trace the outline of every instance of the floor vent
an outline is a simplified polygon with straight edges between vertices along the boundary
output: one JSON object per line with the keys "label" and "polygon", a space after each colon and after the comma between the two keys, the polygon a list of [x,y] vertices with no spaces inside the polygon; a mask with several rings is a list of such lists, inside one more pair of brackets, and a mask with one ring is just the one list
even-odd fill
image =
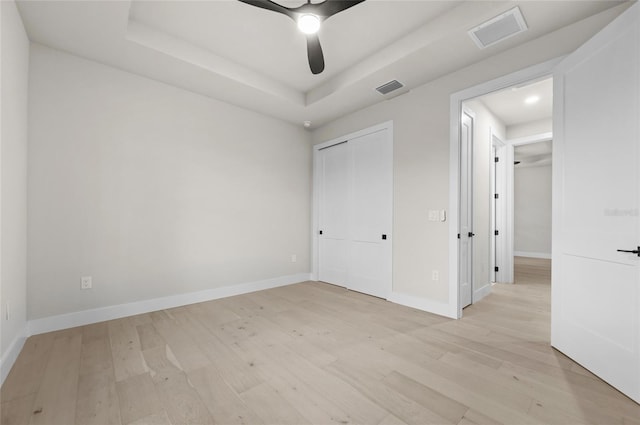
{"label": "floor vent", "polygon": [[376,88],[377,91],[383,95],[386,95],[394,91],[403,87],[404,87],[404,85],[396,80],[393,80]]}
{"label": "floor vent", "polygon": [[472,29],[468,32],[473,41],[482,49],[486,48],[515,35],[525,31],[528,29],[527,25],[521,12],[518,6],[508,11],[487,21],[480,25]]}

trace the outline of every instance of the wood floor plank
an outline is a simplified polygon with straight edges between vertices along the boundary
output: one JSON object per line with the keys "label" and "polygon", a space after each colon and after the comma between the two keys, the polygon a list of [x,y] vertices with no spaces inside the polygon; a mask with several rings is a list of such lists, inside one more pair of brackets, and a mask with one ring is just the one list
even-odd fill
{"label": "wood floor plank", "polygon": [[209,360],[198,344],[184,329],[181,323],[174,319],[172,320],[160,320],[153,322],[154,326],[158,333],[164,340],[167,344],[171,346],[173,352],[185,371],[197,369],[207,366],[209,364]]}
{"label": "wood floor plank", "polygon": [[116,381],[121,381],[131,377],[144,374],[148,371],[142,355],[140,343],[136,328],[132,326],[130,322],[125,319],[116,319],[108,322],[108,330]]}
{"label": "wood floor plank", "polygon": [[152,379],[149,373],[145,373],[132,376],[126,379],[116,382],[116,388],[120,409],[121,420],[123,425],[127,425],[146,417],[156,414],[164,414],[164,408],[161,402]]}
{"label": "wood floor plank", "polygon": [[385,377],[383,383],[403,395],[413,400],[454,424],[459,422],[470,408],[428,387],[421,384],[398,372],[395,371]]}
{"label": "wood floor plank", "polygon": [[241,396],[245,403],[252,406],[252,410],[258,415],[263,423],[268,424],[294,425],[312,424],[302,416],[293,405],[288,402],[273,388],[268,383],[263,383],[244,392]]}
{"label": "wood floor plank", "polygon": [[115,375],[108,334],[108,325],[104,323],[90,325],[82,327],[82,339],[77,400],[75,421],[76,425],[121,425],[120,410],[115,383]]}
{"label": "wood floor plank", "polygon": [[425,407],[408,397],[398,392],[374,376],[345,364],[340,360],[326,367],[327,370],[360,392],[378,406],[383,408],[404,422],[411,425],[430,424],[455,424],[456,422],[449,421],[436,413]]}
{"label": "wood floor plank", "polygon": [[79,379],[78,388],[77,404],[75,420],[75,425],[121,425],[120,410],[119,402],[116,390],[116,385],[115,376],[112,370],[107,370],[86,374],[82,374]]}
{"label": "wood floor plank", "polygon": [[[336,408],[336,412],[332,417],[336,418],[342,416],[341,412],[347,412],[351,419],[358,423],[376,423],[389,413],[386,410],[378,406],[361,393],[346,382],[311,363],[306,359],[301,357],[291,350],[287,349],[285,344],[271,344],[269,339],[259,338],[252,338],[238,342],[238,355],[249,356],[256,359],[258,371],[280,366],[298,379],[299,382],[310,382],[313,390],[327,399]],[[273,375],[273,372],[265,376],[267,383]]]}
{"label": "wood floor plank", "polygon": [[394,415],[390,415],[386,416],[383,420],[378,423],[378,425],[408,425],[407,423],[401,420]]}
{"label": "wood floor plank", "polygon": [[141,418],[135,421],[130,423],[129,425],[173,425],[170,420],[165,411],[161,413],[152,414],[143,418]]}
{"label": "wood floor plank", "polygon": [[45,425],[58,424],[73,424],[75,420],[77,397],[82,334],[78,327],[69,332],[62,334],[54,340],[50,355],[41,384],[36,396],[34,404],[34,413],[31,417],[29,423],[33,425],[41,424]]}
{"label": "wood floor plank", "polygon": [[186,375],[179,362],[169,346],[162,346],[143,351],[144,356],[159,397],[171,422],[179,424],[183,423],[209,425],[214,423],[206,407],[196,391],[189,383]]}
{"label": "wood floor plank", "polygon": [[35,394],[30,394],[25,396],[14,398],[1,404],[0,405],[0,423],[3,425],[19,425],[28,424],[30,418],[33,413],[33,407],[35,398]]}
{"label": "wood floor plank", "polygon": [[148,349],[160,347],[164,347],[166,344],[165,340],[160,335],[157,331],[152,323],[145,323],[147,324],[137,325],[136,329],[140,343],[141,349],[143,351]]}
{"label": "wood floor plank", "polygon": [[244,402],[227,382],[219,372],[217,368],[212,365],[204,368],[188,372],[187,377],[207,407],[215,423],[234,425],[251,425],[249,424],[261,425],[264,423],[249,406],[248,404]]}
{"label": "wood floor plank", "polygon": [[44,373],[51,351],[55,337],[54,333],[48,333],[32,336],[28,338],[19,356],[2,386],[0,393],[0,398],[2,403],[10,401],[16,398],[21,398],[27,395],[35,394],[41,384]]}

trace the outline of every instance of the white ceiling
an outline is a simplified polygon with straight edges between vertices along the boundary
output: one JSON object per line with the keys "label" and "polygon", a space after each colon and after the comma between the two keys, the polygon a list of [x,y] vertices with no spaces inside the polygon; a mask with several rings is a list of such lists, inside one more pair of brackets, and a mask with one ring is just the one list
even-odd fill
{"label": "white ceiling", "polygon": [[516,146],[514,149],[514,160],[521,162],[516,165],[520,168],[542,166],[551,165],[552,159],[552,141],[545,141],[526,145]]}
{"label": "white ceiling", "polygon": [[[510,126],[540,120],[552,118],[553,102],[553,82],[551,78],[546,79],[523,86],[510,88],[481,97],[480,99],[488,109],[492,111],[506,126]],[[526,103],[526,99],[535,96],[539,98],[537,102],[530,104]]]}
{"label": "white ceiling", "polygon": [[[283,15],[250,6],[235,0],[183,1],[93,1],[17,0],[30,40],[217,99],[299,124],[306,120],[313,121],[315,127],[353,111],[384,100],[373,88],[395,78],[412,88],[620,4],[610,0],[500,1],[368,0],[325,20],[320,36],[327,67],[322,74],[312,76],[307,63],[305,37],[297,31],[293,21]],[[467,30],[517,5],[521,8],[530,30],[483,50],[479,50],[467,34]],[[303,1],[283,1],[286,6],[299,6]]]}

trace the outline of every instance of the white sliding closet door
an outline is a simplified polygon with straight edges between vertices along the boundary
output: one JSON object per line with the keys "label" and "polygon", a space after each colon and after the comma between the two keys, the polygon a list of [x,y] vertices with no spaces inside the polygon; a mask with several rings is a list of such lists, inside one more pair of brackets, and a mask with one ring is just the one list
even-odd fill
{"label": "white sliding closet door", "polygon": [[317,186],[318,192],[318,278],[322,281],[343,286],[353,290],[387,299],[391,291],[392,269],[392,248],[391,241],[392,219],[392,142],[388,127],[373,132],[352,138],[344,142],[322,148],[317,153],[318,179]]}
{"label": "white sliding closet door", "polygon": [[345,285],[348,275],[348,267],[349,231],[348,227],[349,207],[350,202],[349,195],[349,189],[346,183],[349,179],[349,155],[347,143],[342,143],[324,149],[320,151],[321,158],[320,163],[320,207],[321,227],[319,241],[319,254],[321,267],[319,269],[319,280],[338,285]]}
{"label": "white sliding closet door", "polygon": [[352,200],[350,234],[350,268],[348,288],[357,291],[384,298],[389,296],[391,277],[391,245],[392,209],[392,147],[386,129],[354,139],[348,142],[351,152],[351,196]]}

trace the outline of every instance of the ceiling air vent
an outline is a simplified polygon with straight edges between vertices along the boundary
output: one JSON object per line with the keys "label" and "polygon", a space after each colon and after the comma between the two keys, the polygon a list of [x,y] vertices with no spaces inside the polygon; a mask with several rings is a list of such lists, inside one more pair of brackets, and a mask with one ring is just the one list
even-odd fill
{"label": "ceiling air vent", "polygon": [[386,83],[376,88],[377,91],[383,95],[386,95],[394,91],[403,87],[404,87],[404,85],[396,80],[392,80],[392,81]]}
{"label": "ceiling air vent", "polygon": [[528,27],[518,6],[508,11],[485,22],[469,31],[469,35],[478,46],[483,49],[506,39],[519,33],[526,31]]}

